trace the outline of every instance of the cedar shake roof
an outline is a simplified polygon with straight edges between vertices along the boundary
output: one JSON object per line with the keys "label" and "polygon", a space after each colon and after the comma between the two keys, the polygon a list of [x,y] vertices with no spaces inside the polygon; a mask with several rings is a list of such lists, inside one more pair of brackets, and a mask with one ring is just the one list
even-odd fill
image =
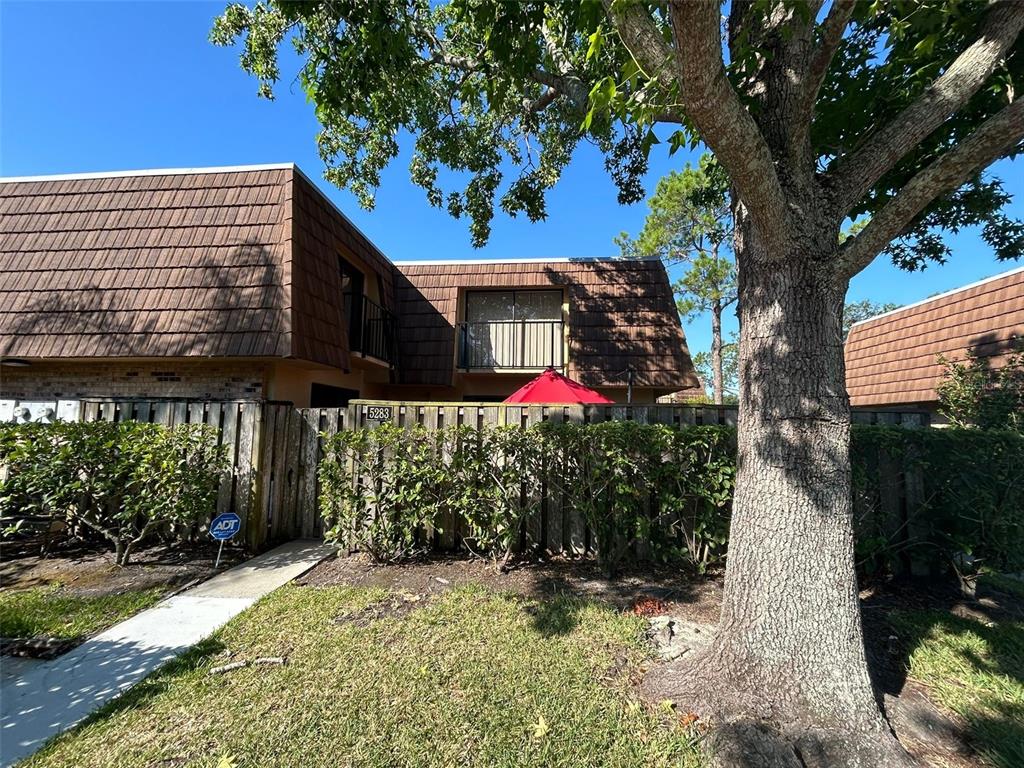
{"label": "cedar shake roof", "polygon": [[665,269],[659,261],[609,259],[599,260],[574,259],[495,262],[400,263],[396,290],[400,329],[400,384],[451,385],[453,380],[459,290],[487,288],[565,288],[569,305],[569,376],[587,386],[626,386],[626,369],[631,365],[635,370],[634,386],[672,390],[699,385],[685,341]]}
{"label": "cedar shake roof", "polygon": [[962,359],[967,348],[972,348],[995,368],[1001,366],[1012,347],[1014,337],[1024,338],[1024,267],[856,324],[852,327],[845,346],[847,388],[854,407],[937,402],[936,386],[942,380],[942,368],[936,360],[940,354],[950,359]]}
{"label": "cedar shake roof", "polygon": [[0,183],[0,354],[13,357],[44,358],[223,356],[230,357],[297,357],[342,368],[348,367],[347,335],[340,308],[337,259],[346,247],[376,267],[387,262],[292,164],[244,168],[141,172],[7,180]]}

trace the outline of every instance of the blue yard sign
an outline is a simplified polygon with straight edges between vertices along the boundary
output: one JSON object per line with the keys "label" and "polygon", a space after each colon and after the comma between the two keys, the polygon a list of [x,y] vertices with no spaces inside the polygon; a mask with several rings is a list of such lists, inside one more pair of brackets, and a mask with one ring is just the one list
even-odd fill
{"label": "blue yard sign", "polygon": [[210,525],[210,534],[215,540],[222,541],[227,540],[235,536],[241,530],[241,519],[236,513],[230,512],[225,512],[214,518]]}
{"label": "blue yard sign", "polygon": [[220,542],[217,557],[215,564],[215,569],[219,567],[223,546],[225,541],[233,537],[240,531],[242,522],[240,517],[236,513],[230,512],[226,512],[217,516],[211,521],[209,530],[211,537]]}

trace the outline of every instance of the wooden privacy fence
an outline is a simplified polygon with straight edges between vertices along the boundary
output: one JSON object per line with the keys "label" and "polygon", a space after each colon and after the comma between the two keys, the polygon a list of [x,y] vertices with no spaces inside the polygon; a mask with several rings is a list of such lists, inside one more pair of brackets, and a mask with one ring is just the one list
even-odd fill
{"label": "wooden privacy fence", "polygon": [[292,405],[255,401],[202,402],[198,401],[127,401],[82,401],[80,415],[82,421],[136,421],[171,426],[181,424],[205,424],[218,428],[218,445],[224,446],[230,469],[221,480],[215,514],[234,510],[243,520],[241,537],[249,549],[261,550],[270,544],[299,537],[318,537],[323,534],[318,508],[317,469],[322,453],[321,433],[332,434],[350,423],[347,408],[296,409]]}
{"label": "wooden privacy fence", "polygon": [[[545,421],[565,421],[585,423],[620,420],[676,426],[699,425],[736,425],[736,407],[703,405],[510,405],[487,403],[397,402],[358,400],[343,408],[296,408],[289,404],[253,401],[228,402],[111,400],[81,402],[80,418],[84,421],[136,421],[170,425],[196,423],[217,427],[219,444],[225,446],[231,469],[222,479],[215,512],[236,511],[243,520],[242,538],[250,549],[257,550],[277,542],[298,537],[322,536],[317,469],[323,454],[323,438],[345,429],[373,426],[386,421],[402,426],[422,425],[430,429],[456,424],[476,427],[511,424],[526,427]],[[854,422],[916,425],[928,425],[926,413],[854,412]],[[560,548],[546,522],[533,520],[531,538],[546,543],[552,549]],[[914,483],[898,477],[886,478],[894,489],[912,489]],[[543,508],[552,528],[563,525],[547,512],[556,501],[544,498]],[[906,494],[892,496],[885,504],[906,507]],[[458,546],[457,537],[446,536],[440,543],[443,548]],[[884,461],[879,471],[887,473]]]}

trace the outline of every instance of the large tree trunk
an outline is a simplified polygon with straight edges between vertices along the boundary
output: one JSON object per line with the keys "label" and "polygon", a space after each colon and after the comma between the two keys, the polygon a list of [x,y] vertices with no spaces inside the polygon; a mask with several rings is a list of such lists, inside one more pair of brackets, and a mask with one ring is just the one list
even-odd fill
{"label": "large tree trunk", "polygon": [[711,358],[713,385],[713,400],[716,405],[722,405],[724,399],[723,386],[722,335],[721,325],[722,311],[721,301],[716,301],[712,308],[712,335]]}
{"label": "large tree trunk", "polygon": [[702,657],[654,670],[644,683],[650,695],[670,699],[718,722],[720,762],[730,765],[786,765],[859,766],[899,765],[909,760],[892,735],[878,707],[867,671],[855,577],[848,448],[850,419],[841,343],[841,312],[846,288],[824,272],[827,259],[803,252],[772,263],[738,249],[740,336],[740,396],[738,473],[729,544],[724,601],[716,640]]}

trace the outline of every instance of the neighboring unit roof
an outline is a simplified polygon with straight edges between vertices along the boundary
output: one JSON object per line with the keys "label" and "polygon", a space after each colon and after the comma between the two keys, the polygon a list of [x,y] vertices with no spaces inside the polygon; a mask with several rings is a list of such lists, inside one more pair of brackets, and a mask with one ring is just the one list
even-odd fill
{"label": "neighboring unit roof", "polygon": [[937,402],[936,386],[941,381],[943,370],[937,359],[940,354],[950,359],[962,358],[967,348],[972,348],[995,368],[1001,366],[1012,347],[1014,337],[1024,338],[1024,271],[1023,267],[852,325],[845,347],[847,387],[853,406],[873,406]]}
{"label": "neighboring unit roof", "polygon": [[0,227],[3,279],[0,290],[0,355],[23,357],[284,356],[290,352],[289,325],[282,270],[290,251],[286,223],[286,182],[292,174],[289,167],[205,172],[150,172],[4,180],[0,185]]}
{"label": "neighboring unit roof", "polygon": [[459,289],[565,287],[569,302],[569,376],[587,386],[627,386],[627,368],[634,368],[634,386],[679,389],[699,384],[689,355],[665,269],[659,261],[611,259],[572,259],[564,260],[522,260],[475,262],[401,262],[396,292],[400,322],[400,383],[451,386],[453,379]]}

